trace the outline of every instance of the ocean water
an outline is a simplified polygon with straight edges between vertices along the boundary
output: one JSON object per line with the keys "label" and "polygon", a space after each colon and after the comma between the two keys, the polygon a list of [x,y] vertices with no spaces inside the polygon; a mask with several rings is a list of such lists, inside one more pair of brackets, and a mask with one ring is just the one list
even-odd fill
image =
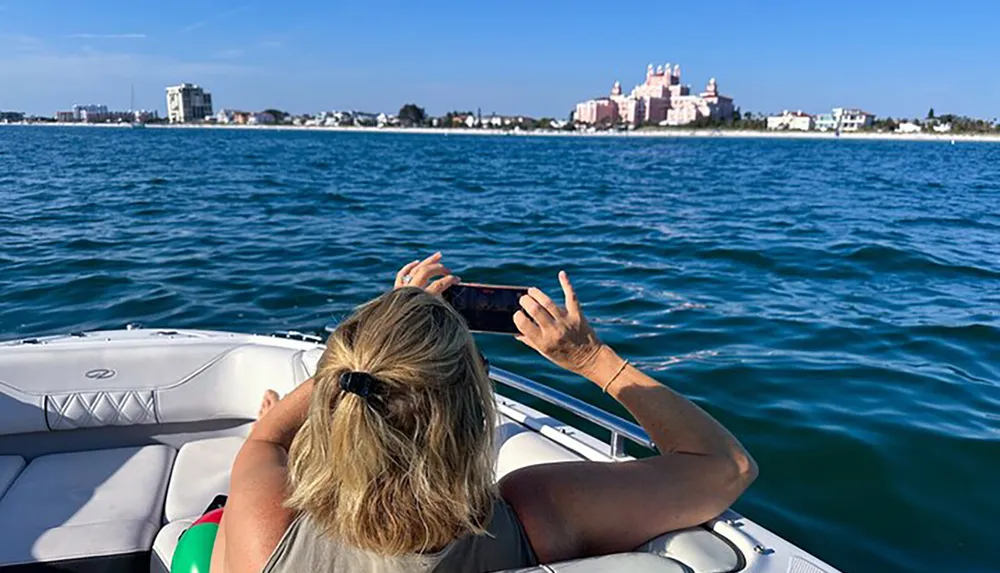
{"label": "ocean water", "polygon": [[[558,269],[568,270],[600,336],[655,377],[698,402],[734,432],[757,459],[762,475],[735,508],[844,571],[998,571],[1000,457],[1000,145],[842,141],[497,137],[257,131],[0,127],[0,338],[122,327],[125,323],[263,332],[286,329],[317,330],[388,287],[399,265],[438,249],[466,281],[535,285],[556,294]],[[510,338],[481,337],[491,361],[622,413],[598,388],[557,370]]]}

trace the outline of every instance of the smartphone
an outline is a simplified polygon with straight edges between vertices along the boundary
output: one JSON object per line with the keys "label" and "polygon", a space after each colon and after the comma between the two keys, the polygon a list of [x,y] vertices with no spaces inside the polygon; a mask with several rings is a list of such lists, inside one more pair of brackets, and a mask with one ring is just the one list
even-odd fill
{"label": "smartphone", "polygon": [[228,499],[228,495],[217,495],[213,500],[210,505],[206,508],[202,515],[203,515],[220,508],[224,508],[226,504]]}
{"label": "smartphone", "polygon": [[520,333],[513,321],[514,314],[521,309],[519,299],[526,294],[529,288],[525,287],[462,283],[449,287],[442,295],[445,300],[463,316],[470,330],[476,332],[510,334]]}

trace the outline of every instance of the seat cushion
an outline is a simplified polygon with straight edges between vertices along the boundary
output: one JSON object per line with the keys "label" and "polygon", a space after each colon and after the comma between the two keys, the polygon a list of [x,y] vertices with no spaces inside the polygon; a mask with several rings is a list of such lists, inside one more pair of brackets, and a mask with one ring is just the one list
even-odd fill
{"label": "seat cushion", "polygon": [[741,569],[744,565],[743,558],[729,542],[713,532],[701,527],[697,527],[664,534],[642,545],[636,550],[668,557],[682,563],[694,573],[726,573]]}
{"label": "seat cushion", "polygon": [[24,459],[19,456],[0,456],[0,498],[2,498],[7,490],[24,467],[25,463]]}
{"label": "seat cushion", "polygon": [[620,572],[637,573],[688,573],[684,567],[671,559],[647,553],[622,553],[591,558],[568,561],[525,569],[512,570],[504,573],[616,573]]}
{"label": "seat cushion", "polygon": [[157,533],[153,545],[153,549],[150,566],[151,573],[169,573],[170,564],[181,534],[194,523],[195,518],[186,518],[177,520],[167,524]]}
{"label": "seat cushion", "polygon": [[497,450],[496,461],[496,472],[498,480],[514,470],[527,466],[560,461],[581,461],[583,458],[558,444],[520,424],[505,419],[497,426],[496,443]]}
{"label": "seat cushion", "polygon": [[184,518],[200,516],[217,495],[228,493],[232,466],[236,456],[244,441],[242,437],[223,437],[190,442],[180,448],[171,474],[165,507],[165,521],[170,522]]}
{"label": "seat cushion", "polygon": [[38,457],[30,462],[0,501],[0,532],[4,533],[0,547],[0,566],[33,563],[48,563],[66,560],[128,554],[149,551],[159,526],[168,478],[175,451],[167,446],[150,446],[56,454]]}

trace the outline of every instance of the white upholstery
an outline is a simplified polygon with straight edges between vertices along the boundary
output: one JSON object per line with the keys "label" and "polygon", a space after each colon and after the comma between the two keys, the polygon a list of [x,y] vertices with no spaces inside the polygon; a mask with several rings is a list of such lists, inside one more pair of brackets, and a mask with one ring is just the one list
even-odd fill
{"label": "white upholstery", "polygon": [[48,395],[46,402],[46,417],[49,428],[53,430],[69,430],[83,428],[110,426],[125,426],[156,423],[154,400],[152,391],[138,391],[120,390],[112,391],[84,392]]}
{"label": "white upholstery", "polygon": [[496,458],[496,471],[498,480],[514,470],[527,466],[560,461],[579,461],[583,459],[578,455],[518,423],[504,419],[497,427],[496,445],[498,450]]}
{"label": "white upholstery", "polygon": [[31,394],[15,388],[7,384],[5,379],[8,373],[0,363],[0,434],[9,434],[26,433],[48,431],[44,414],[44,396]]}
{"label": "white upholstery", "polygon": [[217,495],[228,493],[232,464],[245,439],[238,437],[223,437],[191,442],[181,447],[177,455],[171,475],[165,505],[165,521],[171,522],[177,519],[200,516]]}
{"label": "white upholstery", "polygon": [[717,535],[704,528],[699,527],[665,534],[646,543],[637,550],[656,554],[672,558],[684,564],[695,573],[724,573],[736,570],[742,560],[732,546]]}
{"label": "white upholstery", "polygon": [[236,346],[230,342],[207,342],[203,340],[162,340],[155,344],[144,341],[125,341],[103,344],[89,341],[57,348],[50,348],[46,345],[10,347],[0,348],[0,372],[5,383],[14,388],[34,394],[61,394],[85,391],[154,389],[172,385],[189,378],[209,364],[221,359]]}
{"label": "white upholstery", "polygon": [[621,572],[634,573],[689,573],[684,567],[673,560],[656,555],[645,553],[623,553],[570,561],[509,571],[505,573],[617,573]]}
{"label": "white upholstery", "polygon": [[37,345],[0,345],[0,435],[121,425],[197,422],[210,420],[255,418],[261,395],[269,387],[284,395],[313,372],[322,350],[258,337],[161,338],[152,343],[146,339],[119,339],[110,334],[107,340],[98,339]]}
{"label": "white upholstery", "polygon": [[158,416],[161,422],[187,422],[230,418],[255,419],[264,392],[270,388],[285,396],[299,383],[301,361],[296,351],[287,348],[267,346],[240,346],[228,352],[224,358],[214,362],[193,377],[169,387],[160,388],[155,392]]}
{"label": "white upholstery", "polygon": [[304,381],[304,379],[313,376],[317,369],[319,361],[325,349],[326,348],[321,347],[300,352],[300,358],[304,371],[304,378],[298,382]]}
{"label": "white upholstery", "polygon": [[24,459],[19,456],[0,456],[0,498],[1,500],[7,490],[24,467],[25,463]]}
{"label": "white upholstery", "polygon": [[174,451],[166,446],[151,446],[57,454],[36,458],[23,470],[0,502],[0,530],[4,533],[0,549],[0,566],[124,554],[149,550],[160,523],[161,510]]}
{"label": "white upholstery", "polygon": [[153,550],[151,558],[150,569],[151,573],[168,573],[173,555],[178,543],[181,533],[192,525],[195,520],[193,517],[186,519],[182,519],[166,524],[157,534],[153,543]]}

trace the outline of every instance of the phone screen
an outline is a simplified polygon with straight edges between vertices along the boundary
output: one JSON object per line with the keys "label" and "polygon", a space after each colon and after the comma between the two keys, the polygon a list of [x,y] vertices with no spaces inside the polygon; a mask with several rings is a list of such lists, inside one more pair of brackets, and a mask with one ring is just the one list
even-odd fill
{"label": "phone screen", "polygon": [[443,298],[457,310],[465,319],[470,330],[478,332],[515,334],[519,332],[513,321],[514,314],[521,309],[519,299],[527,293],[527,287],[518,287],[464,283],[449,287],[443,294]]}

